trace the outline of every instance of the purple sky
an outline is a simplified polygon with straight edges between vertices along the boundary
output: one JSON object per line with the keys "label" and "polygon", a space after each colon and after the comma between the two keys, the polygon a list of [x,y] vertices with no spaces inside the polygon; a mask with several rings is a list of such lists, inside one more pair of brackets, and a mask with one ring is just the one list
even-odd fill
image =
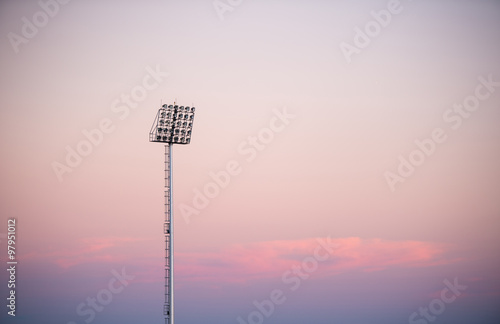
{"label": "purple sky", "polygon": [[[43,0],[0,2],[0,28],[3,44],[0,48],[0,143],[2,151],[0,210],[0,256],[4,267],[7,256],[7,218],[17,218],[17,317],[8,316],[5,304],[0,315],[1,323],[81,324],[162,323],[163,265],[163,145],[148,142],[148,132],[162,102],[197,107],[191,145],[174,147],[174,189],[176,280],[176,321],[187,324],[272,323],[359,324],[500,323],[500,305],[500,198],[500,3],[496,1],[236,1],[65,1]],[[8,272],[0,271],[0,296],[6,301]]]}

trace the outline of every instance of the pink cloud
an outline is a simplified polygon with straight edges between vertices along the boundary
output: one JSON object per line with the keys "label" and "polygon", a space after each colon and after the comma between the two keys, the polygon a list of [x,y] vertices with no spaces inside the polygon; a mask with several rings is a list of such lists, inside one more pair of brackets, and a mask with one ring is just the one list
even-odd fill
{"label": "pink cloud", "polygon": [[[293,266],[301,266],[303,261],[315,259],[315,252],[326,260],[317,262],[318,267],[314,272],[314,277],[319,278],[353,271],[374,272],[396,267],[425,267],[456,262],[443,255],[450,249],[446,245],[437,243],[416,241],[391,241],[379,239],[363,239],[356,237],[331,239],[325,238],[313,238],[297,240],[266,241],[232,246],[219,251],[199,253],[193,252],[176,252],[176,266],[175,271],[180,284],[196,281],[210,283],[234,283],[243,284],[256,280],[279,278]],[[145,282],[155,282],[163,279],[163,255],[159,255],[160,250],[148,251],[152,239],[110,237],[112,238],[90,238],[79,241],[76,246],[67,246],[62,249],[42,254],[31,253],[24,256],[25,259],[53,261],[63,271],[77,265],[92,263],[107,263],[136,264],[141,266],[139,271],[137,280]],[[329,246],[329,253],[324,246]]]}
{"label": "pink cloud", "polygon": [[85,238],[76,243],[76,246],[65,246],[61,249],[43,253],[38,253],[32,252],[23,256],[23,259],[28,261],[33,260],[41,260],[52,261],[63,270],[65,270],[73,266],[82,264],[99,262],[104,263],[123,262],[131,257],[125,252],[139,241],[143,241],[143,239],[122,237],[110,237],[106,238]]}
{"label": "pink cloud", "polygon": [[444,257],[447,247],[443,244],[415,241],[392,241],[377,239],[363,239],[356,237],[331,239],[330,244],[334,247],[329,255],[319,242],[320,238],[315,238],[300,240],[259,242],[245,245],[234,246],[216,253],[177,253],[176,270],[181,280],[194,281],[238,282],[243,283],[255,279],[262,279],[279,277],[293,266],[301,266],[303,261],[314,259],[316,249],[323,259],[327,254],[327,259],[323,261],[317,261],[319,267],[315,271],[314,277],[328,276],[351,271],[373,272],[396,267],[424,267],[455,262]]}

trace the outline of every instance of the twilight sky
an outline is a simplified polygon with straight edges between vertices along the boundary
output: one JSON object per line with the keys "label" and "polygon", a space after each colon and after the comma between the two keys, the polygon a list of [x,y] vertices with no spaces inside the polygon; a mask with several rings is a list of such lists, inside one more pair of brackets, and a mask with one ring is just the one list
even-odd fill
{"label": "twilight sky", "polygon": [[176,282],[176,321],[187,324],[298,323],[333,324],[469,323],[496,324],[500,322],[500,70],[500,2],[463,0],[320,1],[276,0],[20,1],[0,2],[0,146],[2,155],[0,173],[0,258],[7,269],[7,219],[17,218],[16,253],[17,258],[16,317],[8,316],[6,307],[8,271],[0,271],[0,295],[3,301],[1,323],[84,324],[163,323],[163,145],[148,142],[148,132],[162,102],[197,107],[191,145],[174,147],[174,182]]}

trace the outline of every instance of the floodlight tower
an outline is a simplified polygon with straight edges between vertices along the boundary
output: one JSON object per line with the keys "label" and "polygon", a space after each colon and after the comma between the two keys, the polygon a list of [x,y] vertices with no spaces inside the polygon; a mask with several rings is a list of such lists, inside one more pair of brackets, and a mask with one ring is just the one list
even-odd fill
{"label": "floodlight tower", "polygon": [[174,103],[174,105],[162,105],[157,114],[149,134],[149,142],[165,143],[165,189],[164,193],[165,217],[164,224],[165,246],[165,298],[163,310],[165,320],[165,324],[174,324],[174,249],[173,234],[174,224],[173,220],[172,187],[172,148],[173,144],[190,144],[192,129],[194,118],[195,107],[179,106]]}

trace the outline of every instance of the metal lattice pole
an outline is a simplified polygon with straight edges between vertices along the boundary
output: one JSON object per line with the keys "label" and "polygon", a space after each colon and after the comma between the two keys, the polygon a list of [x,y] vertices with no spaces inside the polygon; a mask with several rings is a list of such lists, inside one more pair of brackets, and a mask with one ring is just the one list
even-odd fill
{"label": "metal lattice pole", "polygon": [[165,212],[164,230],[165,240],[165,298],[163,310],[165,320],[165,324],[174,324],[174,273],[173,214],[173,200],[172,193],[173,189],[172,180],[172,148],[173,144],[185,145],[190,143],[195,111],[195,107],[183,106],[177,106],[174,101],[174,105],[163,104],[158,111],[149,134],[149,142],[165,143]]}
{"label": "metal lattice pole", "polygon": [[174,251],[173,246],[173,220],[172,189],[172,144],[167,144],[165,147],[165,221],[164,225],[165,243],[165,299],[164,308],[165,324],[174,324],[174,294],[173,279],[174,275],[173,262]]}

